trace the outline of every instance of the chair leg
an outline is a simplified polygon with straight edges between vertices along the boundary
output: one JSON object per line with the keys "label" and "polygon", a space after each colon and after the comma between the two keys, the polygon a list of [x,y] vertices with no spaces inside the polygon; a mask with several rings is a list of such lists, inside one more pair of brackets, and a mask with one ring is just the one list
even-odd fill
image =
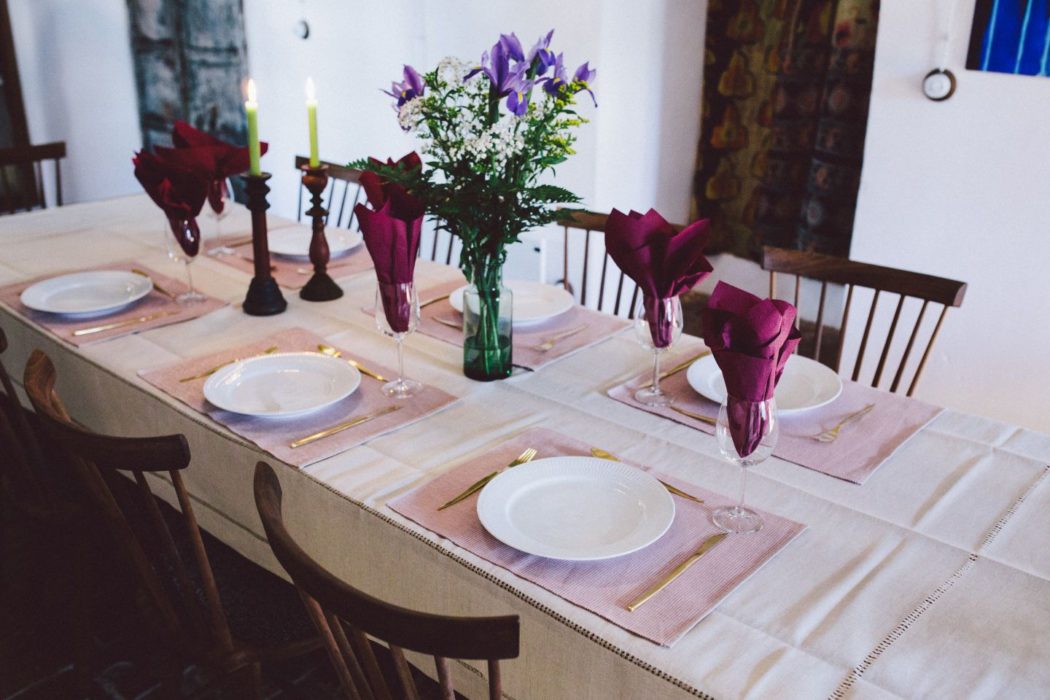
{"label": "chair leg", "polygon": [[92,697],[91,658],[92,631],[89,586],[90,581],[87,543],[74,536],[69,539],[74,542],[75,553],[76,579],[80,581],[70,599],[71,603],[70,617],[73,627],[73,647],[75,687],[78,697]]}

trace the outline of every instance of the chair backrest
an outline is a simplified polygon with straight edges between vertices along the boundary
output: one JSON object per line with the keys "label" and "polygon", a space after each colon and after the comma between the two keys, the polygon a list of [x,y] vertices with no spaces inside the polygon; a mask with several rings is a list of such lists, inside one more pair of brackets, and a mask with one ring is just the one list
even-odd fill
{"label": "chair backrest", "polygon": [[[197,523],[181,474],[190,462],[190,452],[184,435],[153,437],[114,437],[95,433],[74,424],[55,391],[56,371],[48,356],[35,349],[28,360],[23,384],[48,439],[58,446],[81,482],[85,495],[100,515],[150,603],[164,638],[191,650],[204,643],[210,648],[232,650],[232,639]],[[177,549],[175,541],[145,477],[145,472],[166,473],[177,496],[179,525],[185,529],[191,545],[190,562]],[[190,565],[197,567],[205,600],[202,605],[188,574]]]}
{"label": "chair backrest", "polygon": [[54,142],[45,144],[0,149],[0,210],[9,214],[41,208],[46,208],[45,178],[42,163],[49,160],[53,162],[54,176],[55,201],[58,206],[62,205],[60,162],[66,155],[66,142]]}
{"label": "chair backrest", "polygon": [[[588,296],[595,274],[598,274],[597,299],[591,295],[591,308],[616,315],[626,314],[628,318],[634,319],[640,294],[640,290],[611,259],[604,246],[604,235],[609,214],[567,209],[560,212],[558,222],[563,228],[563,274],[560,282],[566,290],[573,294],[579,305],[588,306]],[[592,238],[600,246],[601,260],[600,270],[591,270],[591,256]],[[573,251],[581,247],[578,243],[574,245],[573,239],[582,238],[581,262],[578,273],[575,268]],[[615,281],[615,293],[606,293],[607,281]],[[681,224],[671,224],[677,232],[686,227]]]}
{"label": "chair backrest", "polygon": [[[323,206],[329,211],[325,223],[356,230],[354,208],[357,203],[363,200],[364,194],[359,180],[362,171],[322,160],[320,164],[328,166],[329,184],[323,198]],[[297,214],[297,221],[301,221],[305,213],[311,208],[312,204],[309,200],[310,194],[300,181]],[[309,158],[305,156],[295,156],[295,166],[298,171],[309,163]]]}
{"label": "chair backrest", "polygon": [[[878,387],[884,375],[906,299],[913,298],[922,302],[900,356],[889,389],[893,393],[900,387],[913,350],[924,343],[919,339],[925,336],[925,347],[906,390],[909,397],[913,394],[949,308],[961,306],[967,287],[966,283],[925,274],[864,263],[826,255],[768,247],[764,247],[762,268],[770,272],[770,296],[776,296],[777,273],[788,274],[795,276],[794,303],[798,308],[803,278],[820,281],[820,293],[816,313],[812,357],[820,359],[825,331],[826,305],[829,284],[845,285],[846,294],[839,331],[839,344],[833,360],[821,359],[836,371],[840,371],[842,355],[855,287],[874,289],[852,372],[852,381],[858,381],[866,352],[879,352],[879,358],[871,383],[873,387]],[[885,335],[872,333],[877,304],[882,293],[897,295],[898,299],[893,316]],[[928,335],[922,331],[923,319],[930,303],[942,305],[935,325]]]}
{"label": "chair backrest", "polygon": [[[0,462],[0,479],[5,494],[9,495],[11,505],[27,516],[43,519],[50,517],[57,506],[46,473],[44,457],[35,431],[22,407],[13,383],[4,365],[0,362],[0,451],[5,456]],[[8,343],[5,333],[0,328],[0,355],[7,351]]]}
{"label": "chair backrest", "polygon": [[[448,659],[471,659],[488,661],[490,699],[501,698],[499,661],[518,657],[519,650],[519,622],[517,616],[463,618],[423,613],[389,604],[356,589],[324,569],[299,547],[285,528],[282,513],[282,490],[276,475],[268,464],[259,461],[255,470],[254,490],[257,507],[272,550],[297,587],[310,616],[321,635],[347,698],[417,697],[417,690],[403,653],[406,649],[433,656],[444,698],[454,697]],[[384,678],[366,634],[384,642],[389,646],[400,688],[391,688]]]}

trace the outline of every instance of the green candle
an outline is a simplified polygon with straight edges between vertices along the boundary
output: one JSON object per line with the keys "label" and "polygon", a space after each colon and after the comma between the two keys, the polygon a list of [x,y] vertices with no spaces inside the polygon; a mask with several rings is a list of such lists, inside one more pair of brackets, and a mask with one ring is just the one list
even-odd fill
{"label": "green candle", "polygon": [[249,175],[261,175],[260,154],[260,146],[258,128],[258,105],[254,80],[249,78],[247,88],[247,100],[245,104],[247,119],[250,163]]}
{"label": "green candle", "polygon": [[310,167],[316,168],[320,165],[318,147],[317,116],[317,102],[315,92],[315,87],[312,78],[308,77],[306,83],[306,103],[308,115],[309,137],[310,154],[309,163]]}

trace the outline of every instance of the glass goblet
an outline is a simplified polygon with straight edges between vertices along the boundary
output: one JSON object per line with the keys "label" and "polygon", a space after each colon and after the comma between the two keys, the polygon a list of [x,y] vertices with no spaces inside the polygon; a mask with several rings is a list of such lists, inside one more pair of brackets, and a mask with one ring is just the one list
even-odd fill
{"label": "glass goblet", "polygon": [[724,458],[741,468],[741,482],[739,502],[735,505],[718,508],[712,514],[712,521],[724,530],[734,533],[752,533],[761,529],[763,521],[759,514],[745,507],[745,502],[748,468],[765,460],[772,454],[777,442],[779,431],[779,422],[774,398],[763,401],[731,400],[727,397],[720,407],[716,427],[716,435],[720,450]]}
{"label": "glass goblet", "polygon": [[[207,296],[197,291],[194,285],[191,266],[196,259],[200,249],[200,232],[194,219],[166,219],[164,229],[164,240],[168,256],[172,261],[185,263],[188,290],[175,298],[178,304],[188,305],[199,303],[206,300]],[[189,253],[187,249],[194,252]]]}
{"label": "glass goblet", "polygon": [[[376,324],[381,332],[394,338],[397,346],[398,370],[398,378],[384,385],[382,389],[386,395],[395,398],[409,398],[422,390],[423,386],[420,382],[405,378],[403,356],[403,341],[405,337],[415,331],[420,321],[419,299],[413,282],[404,284],[382,285],[377,286],[374,311]],[[395,330],[387,314],[388,307],[391,312],[390,316],[395,319],[395,324],[400,330]]]}
{"label": "glass goblet", "polygon": [[662,330],[664,345],[659,345],[654,335],[652,326],[649,322],[649,306],[644,299],[640,300],[636,309],[634,329],[637,341],[645,348],[653,351],[653,374],[651,383],[635,392],[634,397],[641,404],[652,407],[669,406],[673,400],[660,389],[660,365],[661,357],[681,335],[684,324],[682,307],[678,296],[658,300],[652,307]]}

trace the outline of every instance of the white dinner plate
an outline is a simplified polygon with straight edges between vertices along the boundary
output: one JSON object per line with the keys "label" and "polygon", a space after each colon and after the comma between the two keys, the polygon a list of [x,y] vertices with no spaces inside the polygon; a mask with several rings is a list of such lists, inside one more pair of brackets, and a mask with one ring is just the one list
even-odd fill
{"label": "white dinner plate", "polygon": [[500,541],[525,553],[556,559],[579,561],[600,560],[624,555],[646,547],[664,534],[674,520],[675,506],[670,495],[657,479],[642,470],[620,462],[589,457],[556,457],[538,460],[503,471],[482,490],[477,505],[479,519],[487,531]]}
{"label": "white dinner plate", "polygon": [[[809,358],[793,355],[788,360],[775,391],[776,406],[782,416],[814,409],[829,403],[838,397],[843,387],[840,377],[831,369]],[[691,365],[687,372],[687,380],[691,387],[703,396],[720,404],[726,399],[726,388],[721,372],[713,356],[708,354]]]}
{"label": "white dinner plate", "polygon": [[51,278],[34,284],[22,292],[20,299],[25,306],[34,310],[65,315],[75,318],[87,318],[109,314],[120,310],[147,296],[153,289],[152,281],[148,277],[130,272],[112,270],[74,273]]}
{"label": "white dinner plate", "polygon": [[203,386],[204,397],[212,404],[224,410],[249,416],[282,417],[297,416],[326,407],[352,394],[359,386],[361,379],[359,371],[343,360],[316,353],[276,353],[251,358],[225,366],[210,376]]}
{"label": "white dinner plate", "polygon": [[[312,231],[301,227],[292,227],[269,232],[268,239],[270,252],[279,256],[301,260],[308,260]],[[329,246],[331,259],[347,254],[363,242],[363,238],[360,232],[336,228],[326,229],[325,235]]]}
{"label": "white dinner plate", "polygon": [[[570,310],[575,303],[571,294],[562,287],[533,281],[509,281],[504,284],[513,291],[513,325],[518,326],[536,324],[553,318]],[[450,304],[458,312],[463,313],[464,291],[468,288],[464,286],[452,292],[449,297]]]}

